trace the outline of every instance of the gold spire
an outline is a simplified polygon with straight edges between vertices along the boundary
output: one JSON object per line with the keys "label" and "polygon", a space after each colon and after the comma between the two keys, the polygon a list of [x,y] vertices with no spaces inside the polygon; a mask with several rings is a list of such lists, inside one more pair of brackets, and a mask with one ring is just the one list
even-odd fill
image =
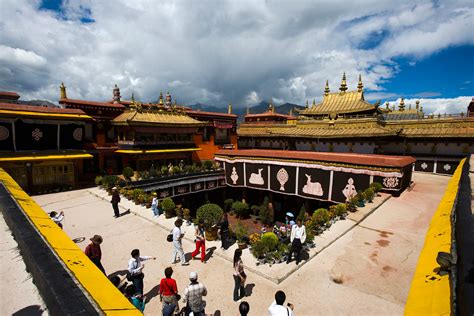
{"label": "gold spire", "polygon": [[63,82],[62,82],[60,86],[60,98],[63,99],[67,99],[66,90],[66,88]]}
{"label": "gold spire", "polygon": [[420,101],[418,100],[414,103],[416,103],[416,109],[418,112],[419,109]]}
{"label": "gold spire", "polygon": [[228,114],[232,114],[232,105],[230,102],[228,105]]}
{"label": "gold spire", "polygon": [[289,113],[290,116],[294,115],[293,114],[293,108],[290,108]]}
{"label": "gold spire", "polygon": [[307,99],[306,101],[306,108],[307,110],[309,106],[308,101]]}
{"label": "gold spire", "polygon": [[346,76],[344,71],[341,83],[340,90],[341,92],[345,92],[347,89]]}
{"label": "gold spire", "polygon": [[316,99],[313,99],[312,106],[315,106],[316,105],[315,100]]}
{"label": "gold spire", "polygon": [[359,80],[357,88],[358,88],[358,92],[362,92],[363,90],[363,82],[362,84],[361,74],[359,74]]}
{"label": "gold spire", "polygon": [[128,106],[131,108],[136,108],[136,104],[134,96],[134,92],[132,92],[130,105]]}
{"label": "gold spire", "polygon": [[328,95],[330,91],[329,87],[328,80],[326,80],[326,84],[325,89],[324,91],[326,96]]}
{"label": "gold spire", "polygon": [[386,109],[389,110],[389,102],[386,102],[385,105],[386,105]]}
{"label": "gold spire", "polygon": [[160,92],[159,101],[159,105],[162,106],[163,106],[163,95],[161,90]]}
{"label": "gold spire", "polygon": [[402,98],[401,98],[399,106],[399,111],[404,111],[405,105],[404,99]]}
{"label": "gold spire", "polygon": [[274,113],[274,107],[272,98],[270,98],[270,102],[268,107],[268,111],[272,113]]}

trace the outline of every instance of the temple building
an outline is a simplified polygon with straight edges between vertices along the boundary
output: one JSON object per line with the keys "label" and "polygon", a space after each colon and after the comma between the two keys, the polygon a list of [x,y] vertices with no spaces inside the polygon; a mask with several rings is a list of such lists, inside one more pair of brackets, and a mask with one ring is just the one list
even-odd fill
{"label": "temple building", "polygon": [[89,160],[93,156],[84,150],[85,134],[85,126],[93,121],[93,118],[85,114],[81,109],[66,109],[17,104],[13,102],[19,98],[18,94],[11,93],[16,99],[6,103],[0,103],[0,167],[6,170],[23,189],[31,194],[35,194],[70,189],[76,185],[80,179],[83,172],[83,161]]}
{"label": "temple building", "polygon": [[[300,111],[296,119],[280,120],[254,120],[255,114],[245,115],[245,122],[240,125],[238,131],[238,144],[240,149],[277,149],[302,151],[335,152],[414,156],[417,160],[413,169],[420,171],[448,174],[452,174],[461,158],[474,151],[474,118],[468,113],[436,115],[426,115],[419,101],[414,106],[405,104],[402,98],[398,108],[390,107],[387,102],[384,108],[379,102],[373,104],[365,101],[362,79],[360,75],[356,91],[348,91],[345,73],[338,92],[331,92],[327,81],[322,102],[318,104],[314,101],[310,107],[306,102],[306,108]],[[264,113],[265,118],[269,115]]]}

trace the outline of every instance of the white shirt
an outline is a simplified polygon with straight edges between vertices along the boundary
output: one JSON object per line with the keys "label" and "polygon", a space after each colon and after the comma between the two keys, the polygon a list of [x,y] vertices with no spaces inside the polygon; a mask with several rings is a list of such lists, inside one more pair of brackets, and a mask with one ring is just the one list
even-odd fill
{"label": "white shirt", "polygon": [[292,309],[286,306],[278,305],[277,305],[275,301],[269,306],[268,311],[269,315],[272,316],[295,316]]}
{"label": "white shirt", "polygon": [[143,266],[140,262],[144,261],[154,258],[150,256],[141,256],[137,258],[138,259],[132,258],[130,259],[128,265],[128,270],[133,276],[142,272]]}
{"label": "white shirt", "polygon": [[158,198],[157,197],[153,197],[152,202],[151,206],[152,205],[153,206],[157,206],[158,204]]}
{"label": "white shirt", "polygon": [[300,239],[300,240],[302,244],[305,242],[306,238],[305,226],[303,225],[300,227],[297,226],[299,225],[296,225],[292,226],[292,227],[290,240],[292,243],[295,238]]}
{"label": "white shirt", "polygon": [[180,239],[182,232],[181,234],[181,230],[180,228],[175,226],[172,231],[173,237],[173,241],[179,241],[179,237]]}

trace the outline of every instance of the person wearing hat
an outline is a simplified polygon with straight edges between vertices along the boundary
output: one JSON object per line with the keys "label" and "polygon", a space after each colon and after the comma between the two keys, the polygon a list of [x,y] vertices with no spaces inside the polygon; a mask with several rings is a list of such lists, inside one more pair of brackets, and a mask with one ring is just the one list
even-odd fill
{"label": "person wearing hat", "polygon": [[158,193],[154,192],[151,194],[153,198],[152,199],[151,207],[152,211],[154,217],[158,217],[159,216],[158,201],[157,194]]}
{"label": "person wearing hat", "polygon": [[94,235],[91,239],[90,237],[91,243],[85,248],[85,253],[94,264],[105,274],[106,274],[105,270],[102,265],[101,262],[101,254],[102,256],[100,244],[102,243],[103,239],[100,235]]}
{"label": "person wearing hat", "polygon": [[119,203],[121,199],[119,193],[117,189],[118,188],[114,186],[112,189],[113,190],[111,202],[113,207],[114,213],[114,217],[118,218],[120,215],[118,204]]}
{"label": "person wearing hat", "polygon": [[202,297],[207,295],[207,289],[203,284],[198,282],[198,274],[195,272],[190,272],[189,278],[191,282],[189,286],[185,289],[183,301],[187,304],[188,308],[192,311],[194,316],[205,316],[205,303]]}

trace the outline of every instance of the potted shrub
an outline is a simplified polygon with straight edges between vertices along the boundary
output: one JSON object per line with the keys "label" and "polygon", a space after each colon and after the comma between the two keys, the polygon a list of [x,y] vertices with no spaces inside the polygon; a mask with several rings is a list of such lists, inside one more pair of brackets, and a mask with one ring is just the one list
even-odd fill
{"label": "potted shrub", "polygon": [[174,216],[175,204],[173,200],[169,197],[167,197],[162,200],[160,205],[164,213],[166,218],[170,218]]}
{"label": "potted shrub", "polygon": [[248,234],[248,230],[239,220],[234,228],[234,232],[238,245],[239,249],[243,249],[246,248],[247,244],[246,243],[246,239]]}
{"label": "potted shrub", "polygon": [[95,184],[100,187],[102,186],[102,181],[103,177],[101,176],[96,176],[95,179]]}
{"label": "potted shrub", "polygon": [[231,207],[234,202],[234,200],[232,199],[228,199],[224,200],[224,208],[225,212],[228,212],[231,208]]}
{"label": "potted shrub", "polygon": [[369,187],[373,189],[376,194],[378,195],[378,191],[379,192],[383,189],[383,185],[381,183],[377,182],[372,182],[374,183],[371,183]]}
{"label": "potted shrub", "polygon": [[324,227],[329,220],[330,219],[329,214],[327,210],[323,208],[319,208],[321,209],[318,209],[313,213],[312,218],[313,222],[322,228]]}
{"label": "potted shrub", "polygon": [[139,198],[139,204],[143,206],[147,205],[146,204],[147,198],[147,194],[145,192],[141,192],[143,193],[140,193]]}
{"label": "potted shrub", "polygon": [[238,201],[234,201],[236,202],[232,203],[231,210],[235,213],[237,217],[241,218],[245,218],[249,215],[248,214],[249,209],[248,204]]}
{"label": "potted shrub", "polygon": [[132,200],[133,198],[133,191],[132,189],[128,189],[126,193],[126,197],[128,200]]}
{"label": "potted shrub", "polygon": [[179,205],[176,205],[175,211],[178,218],[183,219],[183,209],[181,204],[177,204]]}
{"label": "potted shrub", "polygon": [[347,203],[348,210],[351,212],[355,212],[357,210],[358,202],[358,197],[356,196],[352,196]]}
{"label": "potted shrub", "polygon": [[264,256],[266,251],[265,247],[261,241],[260,240],[257,242],[253,243],[250,250],[254,257],[258,259],[263,259]]}
{"label": "potted shrub", "polygon": [[181,170],[179,166],[174,166],[173,165],[172,170],[173,175],[177,175],[181,173]]}
{"label": "potted shrub", "polygon": [[365,200],[363,191],[359,190],[356,195],[357,201],[357,206],[360,207],[364,207],[365,205]]}
{"label": "potted shrub", "polygon": [[164,164],[161,168],[161,175],[163,176],[167,176],[168,174],[168,167],[165,165]]}
{"label": "potted shrub", "polygon": [[153,200],[153,196],[151,194],[147,194],[145,206],[147,207],[145,208],[151,208],[152,200]]}
{"label": "potted shrub", "polygon": [[346,204],[340,203],[335,206],[335,211],[336,215],[340,217],[341,219],[345,219],[345,218],[347,214],[347,209]]}
{"label": "potted shrub", "polygon": [[186,222],[190,223],[191,219],[190,209],[188,208],[183,208],[183,217]]}
{"label": "potted shrub", "polygon": [[375,193],[373,189],[369,187],[370,188],[367,188],[364,192],[364,198],[370,203],[374,202],[373,201],[373,199],[375,195]]}
{"label": "potted shrub", "polygon": [[122,174],[127,181],[130,181],[132,176],[134,176],[134,171],[131,167],[127,166],[128,167],[123,168]]}
{"label": "potted shrub", "polygon": [[218,205],[213,203],[207,203],[198,208],[196,214],[196,218],[197,222],[203,220],[206,233],[206,240],[212,241],[217,239],[217,232],[218,228],[217,225],[221,220],[223,216],[223,212],[222,208]]}
{"label": "potted shrub", "polygon": [[210,160],[205,160],[202,164],[203,168],[207,171],[208,171],[212,168],[213,164],[214,163]]}
{"label": "potted shrub", "polygon": [[139,198],[140,196],[143,192],[143,190],[141,189],[134,189],[132,193],[133,200],[137,206],[138,204],[139,206],[140,202]]}

